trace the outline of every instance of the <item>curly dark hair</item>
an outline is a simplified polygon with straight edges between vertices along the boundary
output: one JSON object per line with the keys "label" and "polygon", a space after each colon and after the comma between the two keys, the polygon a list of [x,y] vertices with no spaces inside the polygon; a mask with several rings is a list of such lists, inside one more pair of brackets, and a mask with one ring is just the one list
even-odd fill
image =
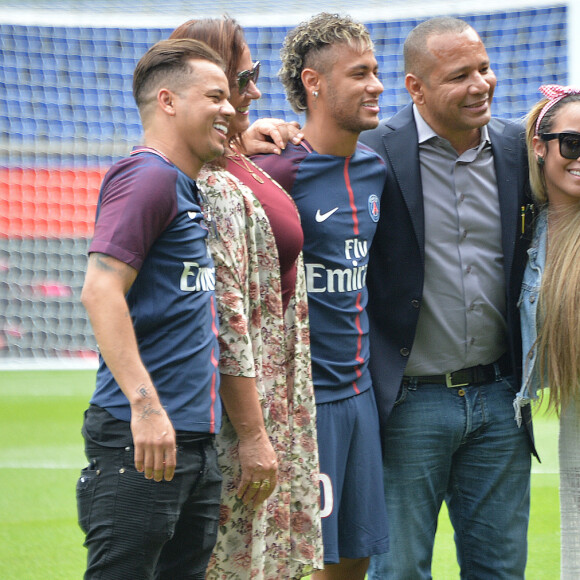
{"label": "curly dark hair", "polygon": [[288,33],[284,41],[281,51],[282,66],[279,72],[280,79],[285,88],[288,101],[295,112],[299,113],[306,110],[306,93],[301,78],[301,74],[304,68],[313,68],[324,74],[334,63],[333,59],[325,58],[330,48],[337,44],[346,44],[359,48],[364,51],[373,49],[373,44],[367,29],[362,23],[355,22],[348,16],[341,16],[337,14],[321,13],[300,24]]}

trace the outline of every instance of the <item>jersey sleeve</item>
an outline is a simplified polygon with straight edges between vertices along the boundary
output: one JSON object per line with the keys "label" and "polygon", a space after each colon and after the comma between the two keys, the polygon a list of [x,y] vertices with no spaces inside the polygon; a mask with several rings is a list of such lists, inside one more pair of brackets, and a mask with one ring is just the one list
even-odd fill
{"label": "jersey sleeve", "polygon": [[291,193],[299,169],[299,165],[306,153],[295,145],[289,144],[285,150],[280,155],[270,154],[257,155],[252,157],[252,161],[257,165],[286,190],[286,192]]}
{"label": "jersey sleeve", "polygon": [[177,171],[165,161],[143,157],[128,158],[113,167],[104,179],[99,198],[94,236],[88,253],[98,252],[111,256],[139,270],[151,246],[177,214],[177,202],[176,193]]}

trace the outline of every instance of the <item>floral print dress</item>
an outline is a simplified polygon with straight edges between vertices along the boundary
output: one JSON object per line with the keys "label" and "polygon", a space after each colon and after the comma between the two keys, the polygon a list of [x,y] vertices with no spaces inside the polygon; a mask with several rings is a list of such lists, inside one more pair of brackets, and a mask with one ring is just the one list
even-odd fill
{"label": "floral print dress", "polygon": [[216,269],[216,290],[220,320],[220,372],[234,376],[255,377],[263,412],[265,427],[277,455],[279,467],[277,486],[271,496],[256,509],[244,505],[236,495],[241,476],[236,432],[225,414],[216,442],[223,476],[222,501],[217,542],[206,575],[209,580],[288,580],[300,578],[323,566],[319,502],[319,475],[315,401],[311,376],[307,300],[302,255],[298,260],[296,288],[284,315],[282,306],[280,272],[276,243],[265,211],[251,190],[225,169],[212,165],[203,167],[196,181],[204,197],[204,211],[209,210],[211,218],[209,242]]}

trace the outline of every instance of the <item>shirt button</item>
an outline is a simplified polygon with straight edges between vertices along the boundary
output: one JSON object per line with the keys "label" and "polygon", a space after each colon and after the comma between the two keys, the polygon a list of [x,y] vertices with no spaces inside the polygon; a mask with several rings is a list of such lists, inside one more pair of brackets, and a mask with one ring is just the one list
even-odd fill
{"label": "shirt button", "polygon": [[413,299],[411,302],[412,306],[415,308],[419,308],[420,305],[419,300]]}
{"label": "shirt button", "polygon": [[462,238],[465,239],[467,236],[467,230],[463,230],[462,234]]}
{"label": "shirt button", "polygon": [[407,348],[404,347],[400,349],[400,354],[405,357],[408,357],[410,353],[410,350]]}
{"label": "shirt button", "polygon": [[467,274],[470,274],[472,268],[471,266],[467,266],[465,271],[466,271]]}

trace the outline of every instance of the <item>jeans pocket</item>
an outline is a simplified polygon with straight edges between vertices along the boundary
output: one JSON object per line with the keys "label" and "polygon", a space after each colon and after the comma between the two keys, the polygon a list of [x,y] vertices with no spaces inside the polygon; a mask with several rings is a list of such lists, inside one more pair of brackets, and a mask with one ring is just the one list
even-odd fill
{"label": "jeans pocket", "polygon": [[77,510],[79,527],[87,534],[90,523],[90,518],[95,490],[97,483],[98,474],[92,462],[88,467],[82,469],[81,473],[76,485]]}
{"label": "jeans pocket", "polygon": [[[115,476],[116,481],[115,494],[115,529],[119,537],[139,537],[144,534],[152,545],[162,545],[173,536],[179,517],[180,502],[179,504],[181,483],[179,476],[170,482],[164,481],[158,482],[146,479],[144,473],[136,471],[133,462],[133,456],[132,452],[125,454],[124,465]],[[142,532],[135,532],[136,527]]]}
{"label": "jeans pocket", "polygon": [[394,405],[395,407],[400,405],[405,402],[408,393],[409,387],[408,383],[403,382],[396,397]]}
{"label": "jeans pocket", "polygon": [[516,383],[514,375],[511,374],[507,375],[502,375],[501,379],[504,386],[509,393],[514,395],[519,392],[519,387]]}

